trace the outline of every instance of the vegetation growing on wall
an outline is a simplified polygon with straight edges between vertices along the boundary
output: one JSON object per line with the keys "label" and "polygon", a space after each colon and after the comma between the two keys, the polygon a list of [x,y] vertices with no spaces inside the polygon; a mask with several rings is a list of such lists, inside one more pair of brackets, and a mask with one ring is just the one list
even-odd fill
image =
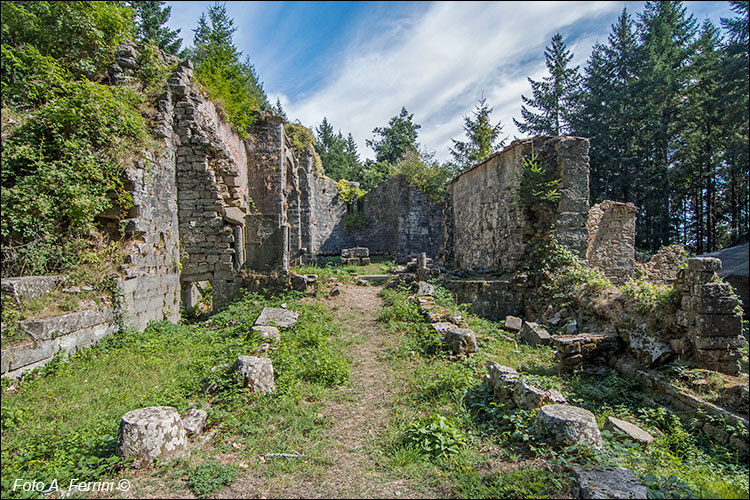
{"label": "vegetation growing on wall", "polygon": [[216,103],[223,114],[241,136],[246,137],[248,128],[254,119],[254,111],[261,109],[270,109],[267,98],[253,66],[247,57],[241,61],[242,52],[234,45],[233,36],[237,29],[232,18],[228,16],[225,5],[218,3],[209,7],[206,13],[201,15],[195,32],[194,41],[195,48],[188,52],[188,56],[195,61],[195,75],[197,80],[205,89],[210,99]]}
{"label": "vegetation growing on wall", "polygon": [[519,179],[518,198],[522,205],[533,211],[539,211],[547,209],[554,209],[554,204],[559,201],[560,195],[557,188],[561,179],[552,177],[552,173],[543,163],[536,154],[532,146],[531,154],[522,161],[522,169]]}

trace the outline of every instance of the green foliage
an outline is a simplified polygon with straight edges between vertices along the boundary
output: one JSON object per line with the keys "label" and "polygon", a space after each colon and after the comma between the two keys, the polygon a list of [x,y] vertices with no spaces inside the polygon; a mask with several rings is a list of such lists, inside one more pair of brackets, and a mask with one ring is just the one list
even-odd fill
{"label": "green foliage", "polygon": [[474,118],[464,116],[464,128],[468,141],[464,142],[452,139],[453,145],[450,149],[450,153],[460,170],[465,170],[474,164],[482,161],[503,146],[505,138],[496,143],[502,131],[502,126],[500,122],[493,126],[490,122],[490,115],[494,108],[487,107],[486,100],[483,96],[479,101],[474,112]]}
{"label": "green foliage", "polygon": [[138,54],[136,74],[139,79],[142,83],[145,89],[153,91],[161,92],[168,78],[176,67],[176,63],[171,65],[164,62],[157,46],[149,42],[138,47]]}
{"label": "green foliage", "polygon": [[418,187],[434,199],[439,199],[445,192],[445,184],[451,177],[451,171],[444,166],[433,160],[432,155],[424,153],[420,154],[414,150],[406,152],[404,159],[399,162],[395,168],[397,173],[404,175],[409,182]]}
{"label": "green foliage", "polygon": [[404,438],[404,444],[413,446],[423,454],[440,458],[446,458],[459,453],[459,448],[466,445],[466,438],[452,421],[439,414],[433,414],[427,417],[423,417],[412,423],[407,429]]}
{"label": "green foliage", "polygon": [[188,473],[188,479],[190,487],[198,498],[208,498],[212,495],[219,492],[223,487],[231,485],[236,479],[239,471],[239,466],[232,464],[223,464],[213,461],[202,463],[190,469]]}
{"label": "green foliage", "polygon": [[289,138],[295,151],[299,155],[304,154],[308,148],[314,150],[315,138],[311,130],[303,125],[295,123],[286,123],[284,126],[285,133]]}
{"label": "green foliage", "polygon": [[316,130],[315,149],[321,159],[324,172],[328,176],[337,181],[344,179],[357,182],[362,181],[362,166],[359,160],[356,143],[350,133],[346,139],[341,132],[335,133],[332,126],[324,116],[320,126]]}
{"label": "green foliage", "polygon": [[[41,55],[54,58],[67,70],[76,75],[92,79],[103,76],[105,70],[114,60],[114,52],[121,40],[130,38],[133,25],[133,11],[120,2],[44,1],[26,2],[8,1],[2,3],[2,34],[3,44],[18,49],[25,47],[35,47]],[[3,75],[3,81],[11,84],[16,76],[11,72]]]}
{"label": "green foliage", "polygon": [[338,199],[346,203],[350,210],[352,210],[355,202],[356,202],[364,195],[364,191],[358,186],[344,179],[342,179],[336,183],[338,190]]}
{"label": "green foliage", "polygon": [[375,162],[386,162],[394,166],[403,159],[409,151],[415,151],[419,149],[416,141],[418,134],[418,130],[422,126],[413,122],[413,114],[409,114],[405,107],[402,107],[400,114],[391,118],[387,127],[377,127],[373,130],[373,134],[381,137],[378,139],[366,140],[366,144],[374,150],[376,155]]}
{"label": "green foliage", "polygon": [[540,81],[528,80],[532,88],[533,98],[521,97],[524,104],[539,110],[538,114],[528,110],[525,105],[521,107],[522,122],[513,119],[520,132],[536,135],[563,135],[569,131],[571,118],[576,113],[580,90],[581,78],[577,67],[567,67],[573,58],[573,54],[568,50],[560,34],[556,33],[553,37],[551,46],[545,49],[546,64],[549,74]]}
{"label": "green foliage", "polygon": [[140,96],[127,89],[105,86],[85,81],[67,83],[60,96],[42,105],[11,133],[5,144],[2,159],[2,237],[4,245],[14,247],[21,245],[21,266],[29,273],[43,273],[58,270],[74,242],[59,235],[66,234],[74,238],[85,236],[93,226],[95,216],[112,207],[127,209],[131,200],[123,187],[124,156],[138,144],[143,144],[147,137],[146,122],[137,107],[141,100]]}
{"label": "green foliage", "polygon": [[37,48],[32,45],[17,48],[3,44],[1,50],[2,62],[1,66],[2,104],[23,107],[29,106],[35,107],[50,100],[63,90],[68,82],[73,78],[72,74],[67,70],[53,57],[42,55]]}
{"label": "green foliage", "polygon": [[171,6],[165,6],[165,1],[146,0],[130,1],[131,6],[135,11],[135,18],[134,23],[136,30],[136,39],[141,42],[152,44],[164,51],[170,54],[176,55],[179,50],[182,40],[178,36],[180,29],[173,31],[164,25],[169,20],[171,13]]}
{"label": "green foliage", "polygon": [[194,42],[195,48],[190,54],[195,63],[195,78],[205,89],[208,96],[219,108],[226,118],[241,136],[246,137],[248,128],[254,120],[254,112],[260,109],[269,109],[267,99],[253,66],[247,57],[244,62],[240,60],[241,53],[233,43],[233,35],[236,30],[233,20],[227,14],[225,5],[218,4],[208,7],[207,14],[202,14],[195,32]]}
{"label": "green foliage", "polygon": [[537,156],[534,150],[532,149],[530,156],[524,159],[522,165],[522,171],[519,179],[520,183],[518,193],[519,199],[523,205],[533,210],[536,210],[553,207],[560,199],[560,195],[557,188],[560,182],[560,178],[552,179],[550,169],[544,166]]}
{"label": "green foliage", "polygon": [[667,285],[656,285],[643,278],[638,278],[630,280],[621,286],[622,291],[627,295],[635,300],[639,309],[646,313],[664,309],[664,308],[677,306],[680,294],[673,286]]}

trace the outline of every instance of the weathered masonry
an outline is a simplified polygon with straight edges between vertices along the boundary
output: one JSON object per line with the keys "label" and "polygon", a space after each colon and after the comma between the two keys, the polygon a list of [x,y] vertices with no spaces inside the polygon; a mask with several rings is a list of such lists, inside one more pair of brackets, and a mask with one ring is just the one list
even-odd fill
{"label": "weathered masonry", "polygon": [[[135,203],[125,222],[127,256],[117,279],[122,300],[113,307],[89,308],[24,326],[34,341],[2,349],[2,373],[14,375],[47,362],[52,356],[87,346],[115,330],[119,320],[141,330],[154,320],[179,321],[181,308],[195,305],[197,285],[212,284],[214,309],[221,308],[258,283],[258,275],[284,274],[295,264],[313,262],[320,256],[339,255],[344,248],[367,247],[371,255],[387,255],[401,262],[422,253],[448,269],[461,270],[462,279],[446,279],[443,284],[454,292],[460,302],[471,302],[474,312],[496,320],[528,311],[527,296],[533,285],[522,268],[532,260],[537,244],[547,244],[550,230],[555,239],[618,284],[634,276],[635,206],[606,201],[589,210],[589,140],[577,137],[539,137],[514,143],[449,182],[444,199],[433,199],[402,176],[391,177],[357,200],[343,201],[336,182],[322,175],[312,149],[294,149],[280,117],[260,113],[244,136],[234,131],[194,83],[191,64],[183,61],[171,77],[153,118],[155,135],[161,140],[155,152],[148,152],[127,171],[127,185]],[[682,300],[669,334],[659,339],[660,325],[646,325],[623,333],[631,347],[646,341],[648,356],[688,351],[705,366],[730,372],[735,368],[737,337],[741,324],[729,286],[714,281],[715,262],[702,272],[690,268],[674,278]],[[558,183],[559,200],[541,209],[526,206],[518,200],[522,164],[533,152]],[[131,48],[117,51],[136,61]]]}

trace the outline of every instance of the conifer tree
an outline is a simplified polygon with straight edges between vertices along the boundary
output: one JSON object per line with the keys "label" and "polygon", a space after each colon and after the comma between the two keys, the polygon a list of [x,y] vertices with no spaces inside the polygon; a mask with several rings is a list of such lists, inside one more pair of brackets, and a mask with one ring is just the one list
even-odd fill
{"label": "conifer tree", "polygon": [[[532,98],[521,96],[525,105],[521,108],[522,122],[513,120],[520,132],[535,135],[561,135],[570,131],[569,125],[572,117],[576,114],[581,78],[577,66],[573,68],[568,67],[574,56],[567,48],[561,35],[557,32],[552,39],[552,45],[545,49],[546,64],[549,74],[540,81],[528,80],[532,88]],[[525,107],[536,108],[538,112],[531,111]]]}
{"label": "conifer tree", "polygon": [[721,104],[725,137],[727,173],[727,207],[731,233],[731,245],[747,241],[750,222],[750,179],[748,150],[750,121],[750,105],[748,88],[750,88],[749,39],[749,25],[748,14],[750,1],[730,1],[730,6],[737,16],[732,18],[722,18],[721,23],[727,34],[727,40],[722,50],[722,94]]}
{"label": "conifer tree", "polygon": [[494,109],[487,105],[486,100],[483,96],[479,100],[472,117],[464,116],[464,128],[468,141],[464,142],[452,139],[453,147],[448,149],[455,163],[461,171],[474,164],[482,161],[503,146],[505,139],[498,140],[503,128],[500,122],[492,126],[490,120],[490,115]]}
{"label": "conifer tree", "polygon": [[136,36],[136,40],[150,42],[170,54],[176,55],[180,48],[183,39],[178,36],[181,30],[179,29],[173,31],[163,25],[169,20],[171,13],[171,6],[164,6],[166,2],[161,0],[157,1],[153,0],[141,0],[129,2],[136,14],[135,18]]}
{"label": "conifer tree", "polygon": [[418,130],[422,126],[413,122],[413,114],[409,114],[405,107],[402,107],[399,115],[392,117],[387,127],[376,127],[373,131],[373,133],[380,136],[380,139],[366,140],[366,144],[374,150],[376,155],[376,162],[386,162],[391,165],[395,165],[404,158],[408,151],[418,150],[418,145],[416,141],[418,134]]}

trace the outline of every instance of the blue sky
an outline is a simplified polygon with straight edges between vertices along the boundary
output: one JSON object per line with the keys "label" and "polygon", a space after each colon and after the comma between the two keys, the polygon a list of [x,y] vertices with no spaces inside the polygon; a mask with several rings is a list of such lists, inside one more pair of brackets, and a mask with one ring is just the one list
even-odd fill
{"label": "blue sky", "polygon": [[[543,51],[554,33],[560,32],[575,57],[573,64],[583,67],[595,42],[606,42],[609,30],[624,6],[633,15],[643,10],[642,2],[252,2],[227,1],[226,8],[238,28],[234,41],[255,67],[271,102],[279,98],[289,118],[314,129],[325,117],[345,134],[351,132],[358,145],[361,159],[375,156],[365,143],[376,126],[383,126],[405,106],[421,126],[418,140],[427,151],[435,151],[437,160],[449,160],[450,138],[464,140],[463,116],[471,113],[482,95],[494,109],[493,120],[500,120],[509,139],[519,135],[511,118],[520,118],[521,96],[532,94],[526,76],[537,80],[546,74]],[[190,45],[198,17],[215,1],[171,2],[172,16],[168,23],[171,29],[182,28],[183,45]],[[719,18],[733,15],[727,2],[684,2],[699,23],[708,18],[719,26]]]}

